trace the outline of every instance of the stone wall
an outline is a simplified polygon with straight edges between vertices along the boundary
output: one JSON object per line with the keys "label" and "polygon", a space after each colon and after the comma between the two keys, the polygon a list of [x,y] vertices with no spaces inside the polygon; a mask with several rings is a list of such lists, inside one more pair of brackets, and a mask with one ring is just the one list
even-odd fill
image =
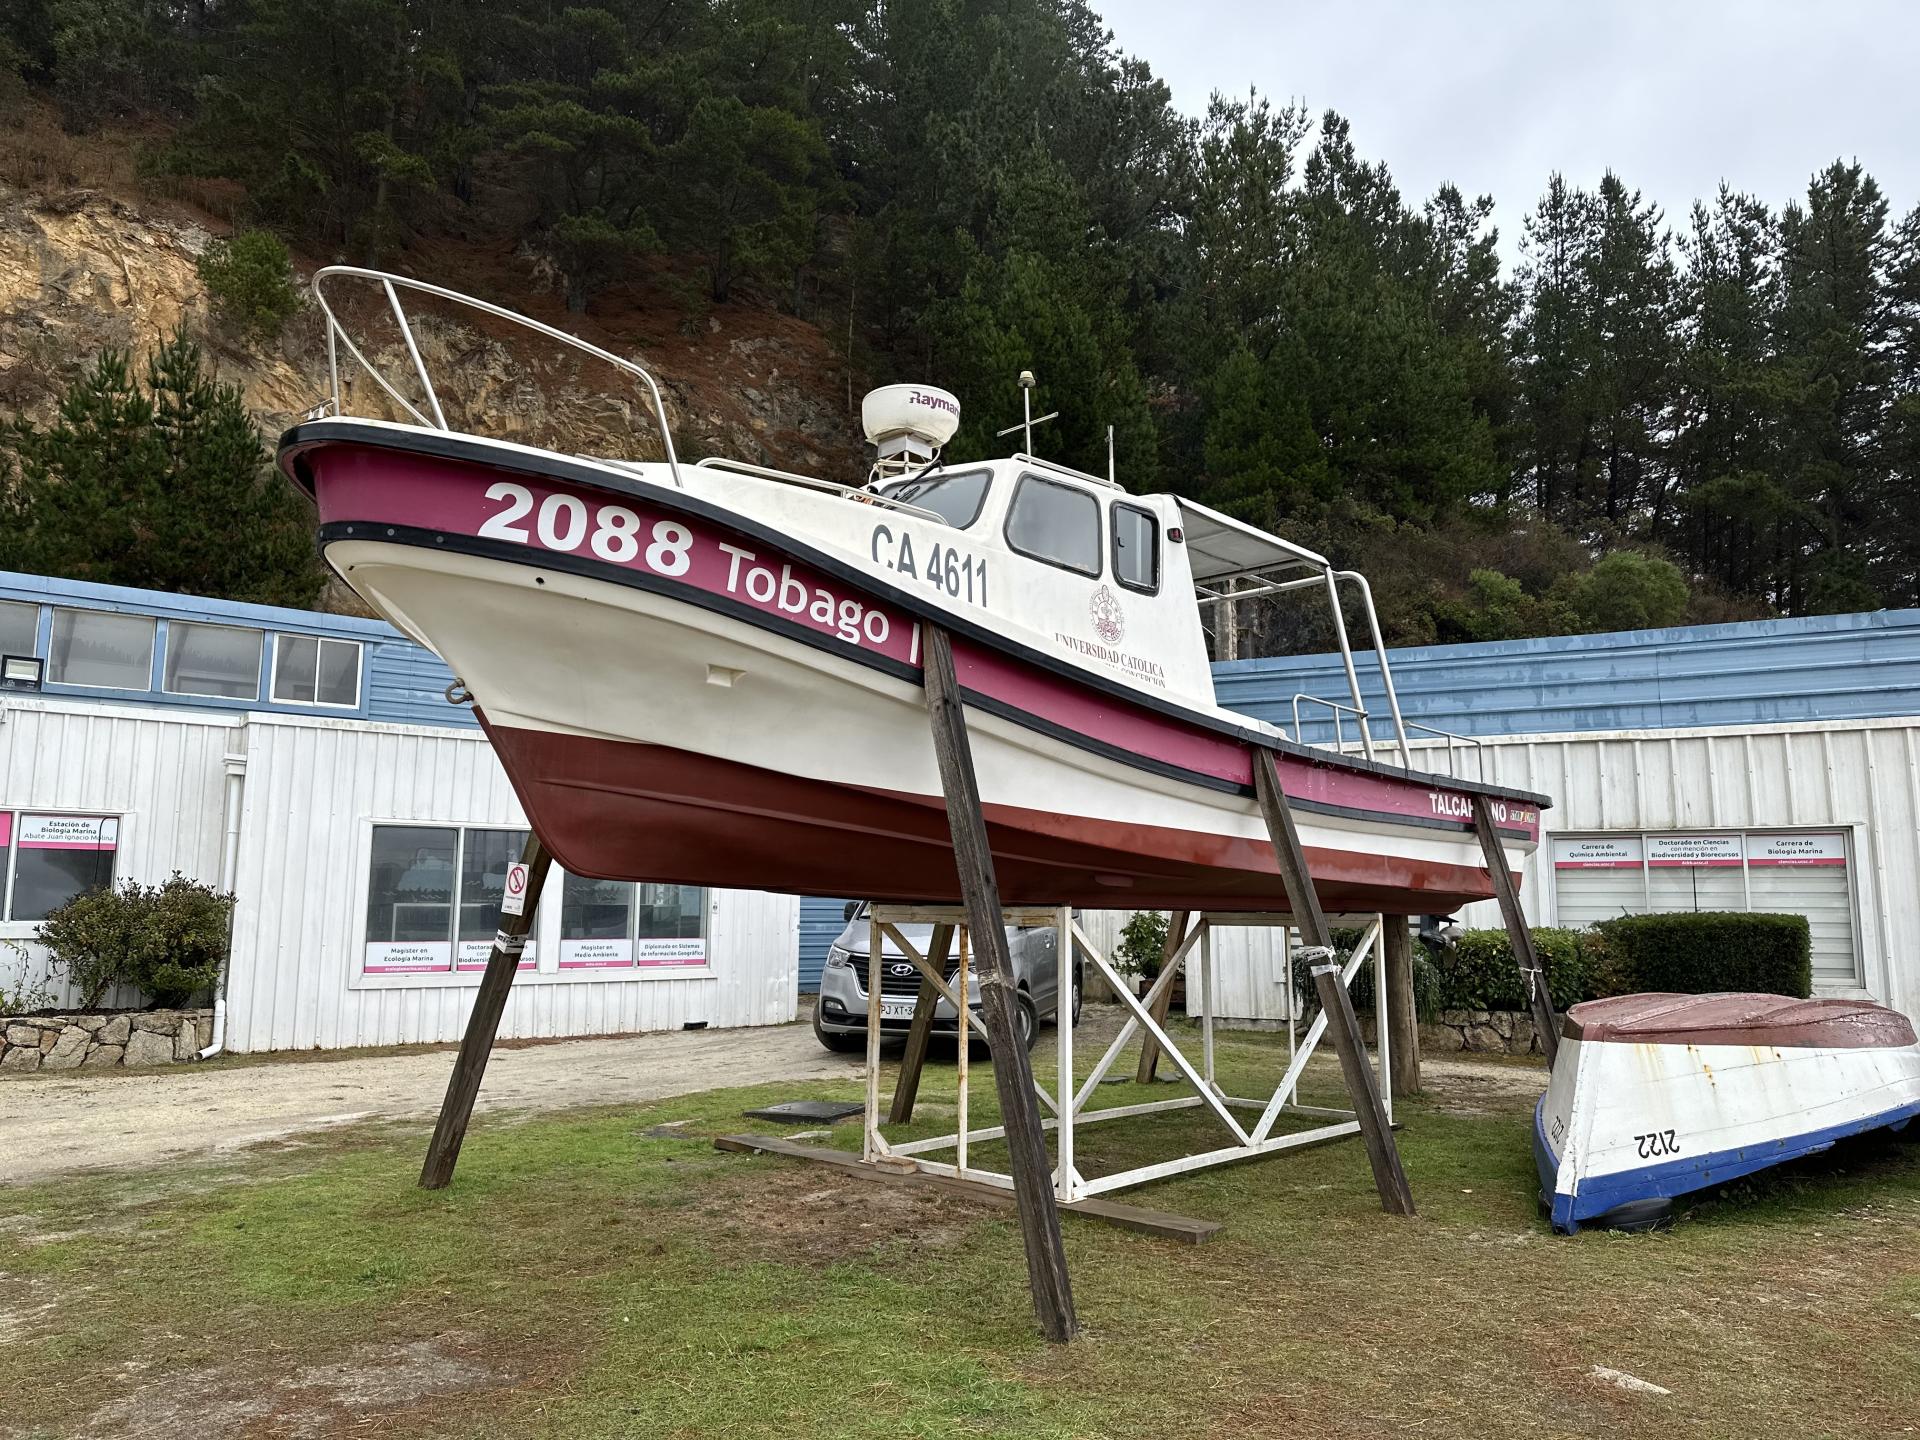
{"label": "stone wall", "polygon": [[1522,1055],[1540,1052],[1532,1016],[1527,1012],[1448,1010],[1439,1013],[1435,1023],[1422,1025],[1420,1029],[1422,1054],[1437,1055],[1465,1051]]}
{"label": "stone wall", "polygon": [[212,1011],[208,1009],[125,1012],[111,1015],[85,1014],[0,1017],[0,1076],[38,1071],[150,1066],[190,1061],[212,1041]]}

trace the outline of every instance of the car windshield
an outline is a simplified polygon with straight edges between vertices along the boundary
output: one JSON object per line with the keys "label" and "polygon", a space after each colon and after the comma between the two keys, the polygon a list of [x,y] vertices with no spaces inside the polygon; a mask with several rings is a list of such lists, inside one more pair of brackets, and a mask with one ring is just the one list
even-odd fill
{"label": "car windshield", "polygon": [[976,520],[981,510],[991,477],[989,471],[973,471],[913,478],[881,490],[888,498],[911,504],[936,513],[956,528],[965,529]]}

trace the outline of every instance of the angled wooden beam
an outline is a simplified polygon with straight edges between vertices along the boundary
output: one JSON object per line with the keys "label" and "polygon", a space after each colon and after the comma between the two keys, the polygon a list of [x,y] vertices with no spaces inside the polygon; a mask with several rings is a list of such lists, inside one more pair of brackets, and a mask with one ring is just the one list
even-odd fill
{"label": "angled wooden beam", "polygon": [[1547,1067],[1551,1070],[1557,1054],[1559,1024],[1550,995],[1548,980],[1523,911],[1506,854],[1498,835],[1490,799],[1485,794],[1476,794],[1473,799],[1475,828],[1522,981]]}
{"label": "angled wooden beam", "polygon": [[[1174,963],[1188,927],[1190,911],[1174,911],[1171,915],[1162,950],[1162,968]],[[1145,1084],[1154,1080],[1160,1053],[1159,1041],[1149,1031],[1144,1037],[1134,1083]],[[1173,987],[1171,983],[1154,1000],[1150,1008],[1155,1022],[1164,1028],[1169,1014]]]}
{"label": "angled wooden beam", "polygon": [[1017,983],[1008,949],[999,894],[949,637],[940,627],[923,625],[925,695],[953,843],[954,858],[972,937],[987,1031],[1036,1315],[1045,1338],[1057,1343],[1072,1339],[1078,1327],[1030,1058],[1016,1022]]}
{"label": "angled wooden beam", "polygon": [[[939,995],[931,982],[922,976],[914,1014],[889,1111],[889,1123],[899,1124],[911,1121],[926,1057],[928,1053]],[[933,929],[926,958],[932,968],[943,971],[952,944],[954,927],[947,924],[936,924]],[[968,1044],[966,1017],[957,1017],[956,1044]]]}
{"label": "angled wooden beam", "polygon": [[1265,821],[1297,928],[1301,932],[1318,996],[1354,1107],[1383,1208],[1393,1214],[1414,1215],[1415,1207],[1373,1071],[1368,1062],[1350,994],[1342,983],[1327,925],[1296,828],[1279,781],[1272,751],[1259,747],[1252,752],[1256,796]]}
{"label": "angled wooden beam", "polygon": [[422,1189],[442,1189],[451,1181],[497,1031],[551,864],[551,855],[537,835],[530,830],[520,859],[529,872],[519,915],[502,913],[492,949],[477,993],[418,1182]]}
{"label": "angled wooden beam", "polygon": [[1386,1026],[1390,1037],[1390,1062],[1391,1092],[1395,1097],[1420,1093],[1419,1035],[1413,984],[1413,938],[1406,916],[1387,915],[1382,917],[1383,968],[1387,978],[1387,996],[1384,1016],[1376,1014],[1376,1023]]}

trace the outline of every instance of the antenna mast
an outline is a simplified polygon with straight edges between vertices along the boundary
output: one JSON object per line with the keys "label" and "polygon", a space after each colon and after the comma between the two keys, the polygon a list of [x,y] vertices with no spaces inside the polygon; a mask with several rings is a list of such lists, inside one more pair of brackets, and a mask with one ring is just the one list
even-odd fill
{"label": "antenna mast", "polygon": [[996,438],[1004,437],[1018,431],[1024,431],[1024,454],[1034,455],[1032,433],[1035,426],[1057,418],[1060,412],[1054,411],[1035,418],[1031,411],[1031,394],[1037,382],[1032,371],[1023,369],[1019,374],[1018,383],[1022,391],[1023,405],[1023,422],[996,432]]}

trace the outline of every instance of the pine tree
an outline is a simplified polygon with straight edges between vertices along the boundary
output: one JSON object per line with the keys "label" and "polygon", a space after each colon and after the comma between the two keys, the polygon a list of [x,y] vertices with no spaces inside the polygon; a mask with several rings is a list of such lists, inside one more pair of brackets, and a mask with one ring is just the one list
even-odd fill
{"label": "pine tree", "polygon": [[299,606],[312,605],[325,581],[312,541],[312,511],[275,472],[237,390],[206,375],[198,345],[179,332],[150,356],[140,385],[125,352],[106,350],[66,392],[54,421],[43,428],[18,418],[0,433],[0,453],[7,462],[0,500],[0,568],[227,599]]}

